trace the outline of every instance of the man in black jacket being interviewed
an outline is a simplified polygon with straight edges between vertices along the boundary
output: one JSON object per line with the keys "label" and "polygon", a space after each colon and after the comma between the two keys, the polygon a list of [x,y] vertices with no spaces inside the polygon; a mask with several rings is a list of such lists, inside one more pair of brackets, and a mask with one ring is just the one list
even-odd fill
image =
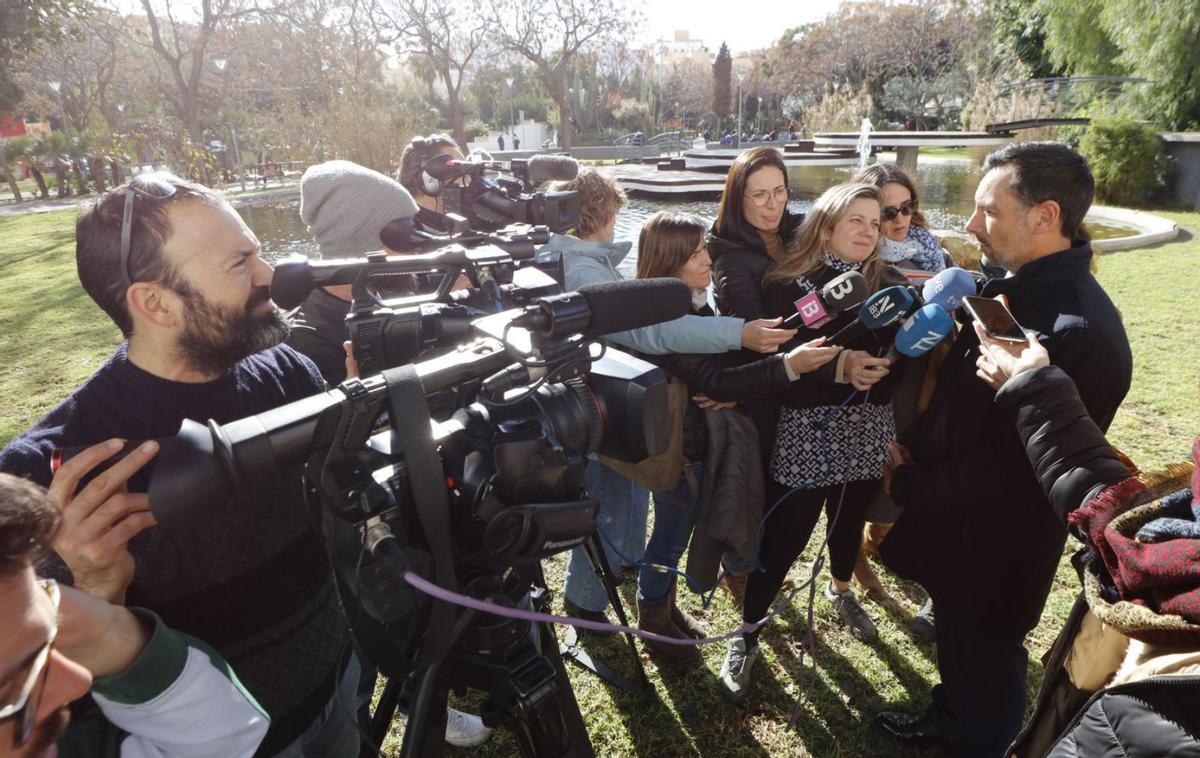
{"label": "man in black jacket being interviewed", "polygon": [[[924,714],[918,718],[899,713],[881,713],[880,724],[902,739],[945,739],[957,756],[1001,756],[1020,728],[1025,706],[1027,652],[1023,644],[1025,635],[1037,625],[1065,544],[1066,532],[1049,507],[1012,422],[993,401],[994,390],[975,375],[980,342],[972,329],[963,329],[941,369],[928,409],[912,424],[894,450],[891,495],[905,510],[881,548],[882,559],[898,574],[921,583],[931,595],[937,614],[938,667],[941,679]],[[1009,276],[985,283],[983,297],[1003,296],[1020,325],[1036,333],[1057,365],[1074,379],[1089,413],[1101,428],[1108,428],[1131,383],[1132,355],[1118,311],[1090,272],[1091,246],[1076,235],[1094,194],[1094,180],[1084,158],[1063,144],[1030,142],[1009,144],[988,156],[968,228],[990,260],[1007,268]]]}

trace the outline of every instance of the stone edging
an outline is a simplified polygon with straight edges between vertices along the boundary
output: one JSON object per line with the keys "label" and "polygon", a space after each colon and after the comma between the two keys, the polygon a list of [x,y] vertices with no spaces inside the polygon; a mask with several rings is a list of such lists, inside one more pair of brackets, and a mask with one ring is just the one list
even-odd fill
{"label": "stone edging", "polygon": [[1179,227],[1168,219],[1142,211],[1097,205],[1093,205],[1089,210],[1085,221],[1091,220],[1100,223],[1108,223],[1135,228],[1139,232],[1130,236],[1092,241],[1093,249],[1104,253],[1156,245],[1175,239],[1179,233]]}

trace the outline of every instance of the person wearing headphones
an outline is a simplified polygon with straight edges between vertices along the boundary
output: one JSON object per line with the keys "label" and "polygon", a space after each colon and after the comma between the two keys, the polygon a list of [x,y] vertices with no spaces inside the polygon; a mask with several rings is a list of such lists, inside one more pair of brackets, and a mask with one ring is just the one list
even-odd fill
{"label": "person wearing headphones", "polygon": [[429,161],[440,156],[448,156],[453,160],[464,160],[464,154],[455,141],[445,134],[433,134],[423,137],[414,137],[401,153],[400,166],[396,176],[397,181],[412,194],[414,200],[424,213],[418,213],[417,222],[425,226],[441,227],[439,216],[445,212],[442,192],[444,183],[425,172],[424,167]]}

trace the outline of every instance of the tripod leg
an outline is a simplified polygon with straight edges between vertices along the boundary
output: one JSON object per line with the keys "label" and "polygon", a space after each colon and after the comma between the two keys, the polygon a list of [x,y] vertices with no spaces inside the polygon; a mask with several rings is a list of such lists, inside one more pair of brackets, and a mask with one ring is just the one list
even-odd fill
{"label": "tripod leg", "polygon": [[[377,705],[370,727],[368,736],[371,746],[381,746],[399,706],[402,689],[401,683],[393,678],[388,678],[384,691]],[[364,746],[359,758],[365,758],[376,755],[374,747]]]}
{"label": "tripod leg", "polygon": [[[585,552],[594,569],[604,585],[610,601],[621,625],[630,626],[628,618],[618,591],[618,582],[608,563],[604,558],[605,554],[601,538],[598,532],[593,534],[590,541],[584,543]],[[650,691],[650,687],[633,634],[624,633],[636,666],[643,691]]]}
{"label": "tripod leg", "polygon": [[448,692],[444,684],[439,683],[443,661],[437,661],[418,677],[414,691],[414,697],[407,722],[400,754],[402,758],[422,758],[441,755],[445,737]]}

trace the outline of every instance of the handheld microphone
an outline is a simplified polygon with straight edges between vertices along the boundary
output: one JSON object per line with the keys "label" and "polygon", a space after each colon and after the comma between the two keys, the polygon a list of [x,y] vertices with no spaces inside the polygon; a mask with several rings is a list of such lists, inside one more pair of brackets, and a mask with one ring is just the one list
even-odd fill
{"label": "handheld microphone", "polygon": [[867,330],[877,330],[894,323],[909,313],[916,301],[915,297],[909,289],[903,286],[898,285],[885,288],[871,295],[862,305],[855,320],[829,338],[826,345],[843,345]]}
{"label": "handheld microphone", "polygon": [[977,286],[975,280],[970,273],[960,268],[952,267],[944,270],[926,281],[922,289],[922,300],[927,304],[938,304],[950,314],[961,305],[965,297],[977,294]]}
{"label": "handheld microphone", "polygon": [[816,329],[825,325],[839,314],[860,306],[867,298],[870,288],[865,278],[859,272],[851,271],[842,274],[829,281],[822,289],[820,293],[810,293],[795,301],[796,313],[787,317],[780,327],[787,329],[799,328],[802,323],[805,327]]}
{"label": "handheld microphone", "polygon": [[546,181],[570,181],[577,177],[580,165],[573,157],[562,155],[536,155],[529,159],[527,165],[530,183],[540,184]]}
{"label": "handheld microphone", "polygon": [[899,360],[902,356],[917,357],[931,350],[952,332],[954,323],[948,312],[940,304],[931,303],[922,307],[905,320],[897,334],[895,340],[886,357],[893,362]]}
{"label": "handheld microphone", "polygon": [[684,282],[672,277],[614,282],[583,286],[578,291],[542,298],[511,321],[512,325],[528,329],[545,337],[556,338],[578,333],[590,338],[648,326],[679,318],[691,312],[691,290]]}

